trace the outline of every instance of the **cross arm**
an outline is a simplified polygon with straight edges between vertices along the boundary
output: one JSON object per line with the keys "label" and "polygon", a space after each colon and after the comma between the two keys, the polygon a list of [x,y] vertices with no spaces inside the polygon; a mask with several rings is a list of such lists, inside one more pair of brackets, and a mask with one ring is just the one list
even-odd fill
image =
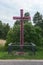
{"label": "cross arm", "polygon": [[28,17],[23,17],[23,20],[31,20],[31,17],[27,16]]}
{"label": "cross arm", "polygon": [[19,17],[13,17],[13,19],[17,20],[15,19],[24,20],[30,20],[32,19],[28,16],[29,17],[21,17],[23,18]]}
{"label": "cross arm", "polygon": [[16,20],[17,19],[21,19],[21,17],[14,17],[12,18]]}

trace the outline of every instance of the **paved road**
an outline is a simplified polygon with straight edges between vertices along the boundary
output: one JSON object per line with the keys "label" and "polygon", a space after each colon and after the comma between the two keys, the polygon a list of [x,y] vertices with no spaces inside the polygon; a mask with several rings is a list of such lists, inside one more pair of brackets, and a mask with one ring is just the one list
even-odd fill
{"label": "paved road", "polygon": [[43,60],[0,60],[0,65],[43,65]]}

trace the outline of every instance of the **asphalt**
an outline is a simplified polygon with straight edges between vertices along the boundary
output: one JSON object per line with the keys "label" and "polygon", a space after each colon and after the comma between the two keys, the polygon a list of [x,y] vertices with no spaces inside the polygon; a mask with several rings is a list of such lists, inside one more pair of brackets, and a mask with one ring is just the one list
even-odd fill
{"label": "asphalt", "polygon": [[0,60],[0,65],[43,65],[43,60]]}

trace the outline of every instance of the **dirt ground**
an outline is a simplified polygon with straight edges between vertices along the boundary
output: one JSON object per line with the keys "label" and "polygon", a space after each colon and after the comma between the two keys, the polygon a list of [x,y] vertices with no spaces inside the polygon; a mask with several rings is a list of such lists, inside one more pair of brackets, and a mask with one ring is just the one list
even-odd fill
{"label": "dirt ground", "polygon": [[4,46],[6,42],[6,40],[4,40],[0,39],[0,45],[3,45]]}

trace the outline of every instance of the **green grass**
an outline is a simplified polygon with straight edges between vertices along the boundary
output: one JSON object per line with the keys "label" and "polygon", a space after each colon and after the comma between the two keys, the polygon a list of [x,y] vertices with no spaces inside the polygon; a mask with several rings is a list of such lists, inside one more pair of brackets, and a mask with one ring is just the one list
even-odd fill
{"label": "green grass", "polygon": [[43,47],[39,47],[37,48],[38,50],[36,53],[36,55],[33,55],[32,52],[29,51],[22,55],[16,55],[14,51],[13,54],[8,54],[8,52],[4,51],[4,47],[1,46],[0,49],[0,59],[30,59],[28,60],[33,59],[43,59]]}
{"label": "green grass", "polygon": [[38,51],[37,50],[36,55],[33,55],[29,53],[31,52],[27,52],[27,54],[21,55],[15,55],[15,54],[14,52],[12,56],[12,54],[8,54],[8,52],[0,52],[0,59],[43,59],[43,51]]}

